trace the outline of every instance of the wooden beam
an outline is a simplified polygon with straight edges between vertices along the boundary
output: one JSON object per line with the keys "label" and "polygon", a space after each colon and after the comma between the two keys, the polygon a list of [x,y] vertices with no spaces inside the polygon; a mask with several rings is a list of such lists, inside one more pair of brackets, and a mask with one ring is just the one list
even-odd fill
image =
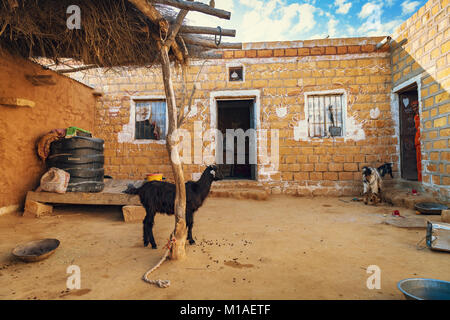
{"label": "wooden beam", "polygon": [[183,54],[186,60],[188,58],[189,54],[188,48],[187,47],[185,43],[183,38],[179,35],[177,35],[177,40],[180,42]]}
{"label": "wooden beam", "polygon": [[[169,23],[162,16],[154,7],[153,5],[149,4],[147,0],[128,0],[135,5],[138,10],[139,10],[151,20],[155,24],[159,25],[161,33],[169,35],[166,41],[169,41],[168,46],[168,51],[171,48],[177,60],[183,63],[184,61],[184,57],[178,45],[172,38],[172,34],[174,34],[173,39],[177,34],[180,27],[176,27],[176,29],[171,28],[170,35],[169,32]],[[152,37],[157,41],[157,47],[160,51],[162,44],[162,40],[160,39],[151,32]],[[187,13],[182,10],[179,14],[176,21],[181,21],[180,24],[183,22],[184,18]]]}
{"label": "wooden beam", "polygon": [[221,48],[226,49],[242,49],[242,43],[220,43],[218,47],[214,42],[208,39],[198,38],[199,37],[194,37],[187,35],[186,34],[183,38],[185,42],[185,43],[209,48],[217,49]]}
{"label": "wooden beam", "polygon": [[223,53],[219,52],[215,52],[207,51],[206,52],[202,52],[193,56],[192,58],[199,59],[222,59],[223,57]]}
{"label": "wooden beam", "polygon": [[10,106],[15,107],[29,107],[33,108],[35,106],[35,102],[27,99],[21,98],[20,98],[0,97],[0,105]]}
{"label": "wooden beam", "polygon": [[54,80],[53,75],[25,75],[26,79],[31,82],[34,86],[51,85],[55,85],[56,83],[55,78]]}
{"label": "wooden beam", "polygon": [[86,65],[88,66],[83,66],[75,68],[63,69],[59,69],[53,70],[56,72],[60,74],[68,73],[77,72],[90,69],[97,68],[101,68],[97,65]]}
{"label": "wooden beam", "polygon": [[177,42],[175,41],[173,41],[171,45],[171,46],[173,53],[178,61],[181,63],[183,63],[185,58],[182,51],[179,46]]}
{"label": "wooden beam", "polygon": [[[210,7],[209,5],[199,2],[192,2],[180,0],[148,0],[153,3],[162,4],[175,7],[181,9],[195,11],[225,19],[229,20],[231,17],[231,13],[227,11]],[[137,0],[132,0],[135,1]]]}
{"label": "wooden beam", "polygon": [[161,31],[165,34],[167,34],[169,30],[169,23],[162,16],[159,11],[155,9],[153,5],[152,5],[146,0],[127,0],[130,2],[140,11],[145,15],[154,23],[159,26]]}
{"label": "wooden beam", "polygon": [[[179,60],[182,64],[184,61],[185,56],[184,56],[175,39],[184,20],[189,11],[184,9],[179,12],[175,21],[172,25],[170,29],[169,35],[167,39],[164,43],[168,48],[172,47],[172,49],[178,61]],[[192,1],[194,0],[189,0]]]}
{"label": "wooden beam", "polygon": [[228,29],[221,29],[221,31],[220,32],[218,28],[207,27],[195,26],[181,26],[180,31],[180,33],[187,34],[198,34],[219,35],[232,37],[236,37],[236,30]]}

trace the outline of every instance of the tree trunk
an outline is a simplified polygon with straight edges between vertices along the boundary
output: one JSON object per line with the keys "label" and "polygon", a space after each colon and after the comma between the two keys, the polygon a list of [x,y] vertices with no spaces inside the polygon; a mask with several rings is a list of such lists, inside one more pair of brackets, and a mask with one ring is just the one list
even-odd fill
{"label": "tree trunk", "polygon": [[182,169],[182,164],[178,152],[175,148],[175,143],[173,140],[174,133],[177,129],[177,111],[175,95],[171,76],[169,55],[168,54],[168,48],[164,44],[161,48],[161,59],[163,78],[166,98],[167,102],[168,118],[169,122],[168,129],[168,133],[166,138],[167,144],[166,146],[171,160],[172,169],[174,176],[176,188],[176,194],[174,206],[175,220],[175,229],[174,234],[175,242],[173,242],[169,258],[175,260],[186,258],[185,248],[187,236],[186,221],[185,222],[186,210],[186,194],[183,170]]}

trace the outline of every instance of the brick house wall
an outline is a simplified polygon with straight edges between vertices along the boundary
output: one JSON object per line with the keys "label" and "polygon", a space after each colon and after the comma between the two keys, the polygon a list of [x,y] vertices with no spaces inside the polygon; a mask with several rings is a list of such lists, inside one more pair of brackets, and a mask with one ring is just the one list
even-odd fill
{"label": "brick house wall", "polygon": [[[192,133],[195,121],[200,124],[204,132],[213,125],[211,111],[218,97],[230,97],[249,96],[254,98],[257,105],[259,129],[278,130],[279,138],[279,162],[277,166],[260,164],[262,151],[271,151],[270,140],[267,148],[258,144],[258,180],[274,192],[299,195],[355,195],[362,191],[361,168],[366,165],[377,166],[385,162],[393,162],[396,169],[399,157],[394,125],[391,112],[390,95],[392,80],[390,56],[387,48],[376,50],[375,46],[383,37],[368,38],[330,39],[319,40],[244,44],[243,50],[228,50],[223,52],[223,59],[208,60],[202,69],[203,61],[192,60],[187,68],[187,87],[191,88],[200,69],[198,88],[194,97],[195,112],[184,127]],[[117,178],[143,179],[146,173],[160,172],[170,179],[172,175],[165,145],[159,141],[144,142],[135,140],[132,135],[134,99],[164,97],[164,93],[160,69],[155,66],[148,68],[133,68],[122,70],[90,70],[74,76],[86,83],[103,91],[104,95],[96,104],[95,117],[96,135],[105,139],[105,173]],[[313,92],[344,93],[346,106],[345,136],[333,138],[310,138],[307,134],[307,120],[305,112],[305,96]],[[228,67],[242,66],[244,71],[244,82],[228,82]],[[187,179],[195,178],[204,167],[199,164],[186,164],[184,168]],[[173,67],[175,86],[179,97],[182,86],[179,68]],[[259,132],[258,143],[262,139]]]}
{"label": "brick house wall", "polygon": [[450,147],[449,143],[450,125],[450,43],[449,18],[450,8],[448,0],[430,0],[409,19],[399,26],[392,36],[396,43],[400,43],[406,39],[406,43],[393,50],[391,61],[393,70],[392,77],[394,91],[393,96],[395,104],[395,90],[415,82],[418,87],[420,115],[421,121],[421,145],[423,186],[437,196],[450,199]]}

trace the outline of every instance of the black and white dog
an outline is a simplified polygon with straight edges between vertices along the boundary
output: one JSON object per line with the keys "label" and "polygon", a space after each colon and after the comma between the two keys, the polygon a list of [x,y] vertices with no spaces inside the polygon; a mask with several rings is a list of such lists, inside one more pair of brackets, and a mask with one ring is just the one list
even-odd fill
{"label": "black and white dog", "polygon": [[393,179],[392,167],[392,163],[386,163],[381,166],[377,168],[369,167],[366,166],[362,168],[363,186],[364,187],[363,194],[365,204],[372,203],[376,205],[377,203],[382,201],[381,193],[382,185],[382,178],[388,173]]}

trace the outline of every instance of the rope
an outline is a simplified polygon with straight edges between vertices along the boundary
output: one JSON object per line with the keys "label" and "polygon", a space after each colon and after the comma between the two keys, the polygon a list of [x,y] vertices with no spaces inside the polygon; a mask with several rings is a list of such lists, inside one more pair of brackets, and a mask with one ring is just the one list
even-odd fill
{"label": "rope", "polygon": [[422,250],[426,248],[428,246],[421,246],[421,244],[426,238],[426,236],[422,238],[416,245],[416,249],[418,250]]}
{"label": "rope", "polygon": [[150,274],[158,268],[159,268],[162,263],[166,260],[174,243],[176,242],[176,238],[174,238],[174,234],[172,233],[165,247],[167,248],[163,256],[160,260],[154,267],[150,269],[144,274],[143,279],[146,283],[154,284],[161,288],[166,288],[170,286],[170,280],[159,280],[161,279],[156,280],[152,280],[148,279],[148,275]]}

